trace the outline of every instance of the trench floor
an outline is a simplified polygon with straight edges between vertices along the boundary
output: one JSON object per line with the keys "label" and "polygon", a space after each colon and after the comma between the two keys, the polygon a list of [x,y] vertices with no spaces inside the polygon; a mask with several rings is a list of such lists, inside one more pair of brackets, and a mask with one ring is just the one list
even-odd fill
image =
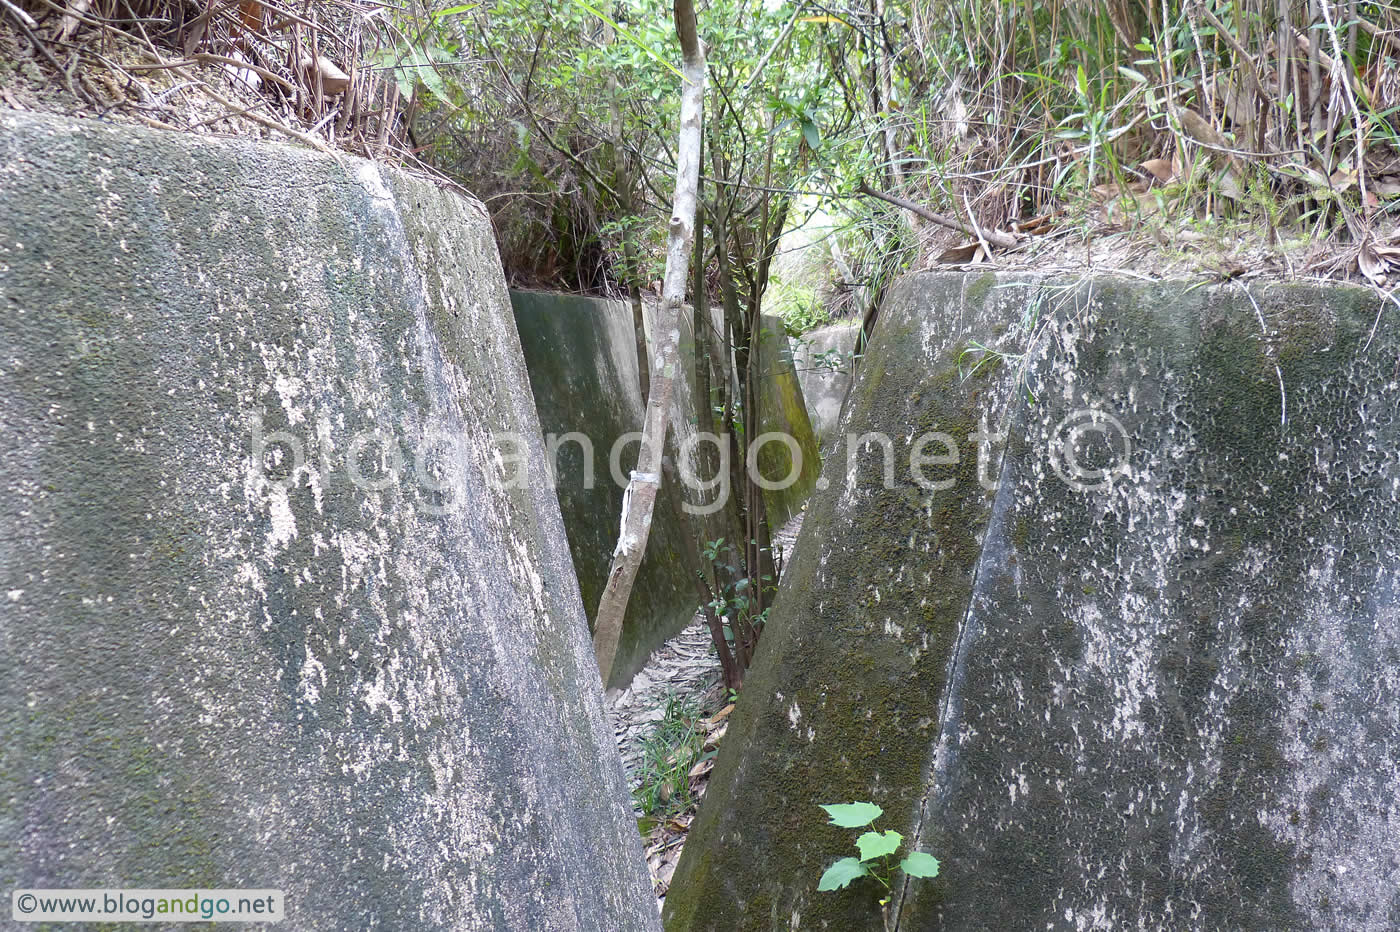
{"label": "trench floor", "polygon": [[[663,903],[691,825],[703,797],[717,750],[727,728],[727,718],[734,705],[728,703],[717,656],[703,615],[697,612],[690,624],[656,651],[625,689],[608,691],[606,705],[633,796],[635,816],[641,831],[658,907]],[[685,771],[684,786],[665,805],[646,811],[644,782],[655,779],[658,746],[653,742],[651,763],[647,761],[646,745],[666,721],[669,706],[672,725],[681,718],[694,738],[687,746],[674,748],[669,756],[663,751],[659,763]],[[793,518],[773,536],[775,550],[781,555],[784,573],[790,561],[805,512]]]}

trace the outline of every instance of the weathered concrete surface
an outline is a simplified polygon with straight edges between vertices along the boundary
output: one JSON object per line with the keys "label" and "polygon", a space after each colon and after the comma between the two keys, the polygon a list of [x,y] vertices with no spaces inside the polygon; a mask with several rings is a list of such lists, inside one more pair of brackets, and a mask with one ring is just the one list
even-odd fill
{"label": "weathered concrete surface", "polygon": [[852,382],[854,367],[854,355],[861,330],[861,322],[855,319],[809,331],[791,340],[792,353],[799,382],[812,426],[820,444],[825,448],[831,443],[838,428],[842,407]]}
{"label": "weathered concrete surface", "polygon": [[769,520],[775,529],[798,513],[813,491],[821,469],[820,446],[809,416],[781,317],[762,315],[760,324],[759,439],[765,434],[777,435],[761,445],[755,458],[758,476],[766,483],[764,498]]}
{"label": "weathered concrete surface", "polygon": [[[640,446],[636,439],[619,446],[624,435],[641,430],[643,415],[631,305],[626,302],[543,292],[514,291],[511,296],[534,397],[546,439],[553,435],[558,495],[586,613],[593,624],[618,538],[623,490]],[[732,536],[732,531],[707,529],[721,526],[728,512],[707,519],[708,503],[696,488],[685,489],[683,476],[675,469],[681,449],[688,453],[696,486],[711,479],[715,470],[695,460],[700,448],[695,442],[693,342],[688,321],[682,323],[682,377],[677,380],[665,460],[670,468],[657,502],[646,554],[632,591],[609,687],[624,687],[653,651],[691,622],[700,601],[696,580],[700,537]],[[656,307],[646,305],[648,327]],[[686,502],[696,509],[687,514]]]}
{"label": "weathered concrete surface", "polygon": [[349,157],[9,113],[0,121],[0,607],[0,886],[13,887],[282,887],[290,929],[650,929],[657,923],[621,771],[601,709],[600,688],[555,499],[545,483],[506,488],[513,446],[494,444],[497,430],[525,437],[528,462],[542,463],[539,431],[488,221],[476,201]]}
{"label": "weathered concrete surface", "polygon": [[[850,850],[851,832],[826,825],[818,804],[872,799],[887,810],[883,822],[943,860],[943,877],[895,889],[898,929],[1396,929],[1400,919],[1400,459],[1400,332],[1374,299],[1361,289],[1302,286],[1149,284],[1098,279],[1019,285],[985,276],[909,275],[892,290],[854,388],[846,427],[891,435],[898,469],[888,489],[875,446],[854,458],[830,457],[778,600],[667,899],[667,929],[880,929],[876,885],[862,880],[840,894],[815,892],[823,868]],[[960,461],[927,466],[923,478],[954,483],[940,492],[918,486],[910,468],[910,441],[931,430],[955,437]],[[1028,357],[985,366],[966,379],[971,339]],[[1073,437],[1076,412],[1095,410],[1121,424],[1127,439],[1093,429]],[[972,440],[982,416],[1006,443]]]}

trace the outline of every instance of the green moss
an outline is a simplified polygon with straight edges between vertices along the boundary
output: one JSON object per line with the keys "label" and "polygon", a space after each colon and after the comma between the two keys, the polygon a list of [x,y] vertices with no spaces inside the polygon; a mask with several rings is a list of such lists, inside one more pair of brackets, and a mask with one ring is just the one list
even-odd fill
{"label": "green moss", "polygon": [[[1263,555],[1267,579],[1293,580],[1305,567],[1287,555],[1288,539],[1317,533],[1316,511],[1295,500],[1298,489],[1317,490],[1310,430],[1337,410],[1337,359],[1360,348],[1354,313],[1335,325],[1327,314],[1306,312],[1265,340],[1253,305],[1238,286],[1195,289],[1096,280],[1057,290],[1048,310],[1085,328],[1037,363],[1040,407],[1012,407],[1007,455],[1005,526],[988,529],[1011,548],[982,548],[993,502],[977,483],[975,455],[937,473],[959,478],[955,494],[924,494],[901,469],[894,489],[881,489],[882,460],[875,449],[856,457],[856,486],[817,494],[803,539],[822,543],[796,557],[749,685],[763,698],[746,732],[731,734],[700,820],[686,848],[706,865],[689,877],[684,862],[671,891],[680,903],[715,903],[713,921],[701,906],[673,929],[756,928],[800,902],[804,927],[856,928],[871,915],[868,902],[812,896],[810,884],[835,843],[800,813],[815,802],[868,797],[915,820],[932,746],[918,716],[939,718],[944,675],[978,575],[978,632],[959,693],[967,723],[948,782],[930,800],[924,838],[950,849],[946,887],[917,887],[900,927],[1030,914],[1038,890],[1064,890],[1066,870],[1095,870],[1098,840],[1114,836],[1117,815],[1095,816],[1138,778],[1138,757],[1151,761],[1143,787],[1178,778],[1199,748],[1190,736],[1209,735],[1219,777],[1193,801],[1220,852],[1210,883],[1230,890],[1228,915],[1244,927],[1290,928],[1299,924],[1287,885],[1296,872],[1293,850],[1239,816],[1277,806],[1277,789],[1290,773],[1273,685],[1281,677],[1326,678],[1326,663],[1293,662],[1286,649],[1298,609],[1282,585],[1238,610],[1242,554]],[[949,300],[943,278],[922,276],[895,287],[848,405],[850,428],[901,437],[935,429],[964,437],[1007,396],[1008,366],[964,381],[952,349],[931,360],[916,352],[932,332],[944,348],[989,341],[992,276],[965,279],[966,304]],[[1169,555],[1153,519],[1161,502],[1076,497],[1031,468],[1037,430],[1083,402],[1117,405],[1136,443],[1151,453],[1151,487],[1181,495],[1188,506],[1179,528],[1210,543],[1212,550]],[[1154,698],[1142,703],[1143,742],[1097,746],[1080,716],[1105,718],[1105,686],[1083,665],[1082,609],[1114,607],[1145,588],[1114,570],[1160,559],[1171,583],[1148,597],[1168,600],[1170,644],[1161,651]],[[1152,820],[1116,857],[1147,879],[1124,899],[1155,904],[1183,893],[1162,884],[1154,867],[1173,842],[1172,827]],[[1012,757],[1034,788],[1075,773],[1065,800],[1010,811],[987,793]],[[1062,689],[1066,698],[1021,734],[1023,706],[1007,711],[1011,681],[1032,706]],[[1219,684],[1238,658],[1247,670],[1222,709]],[[785,801],[777,814],[752,801],[760,789]],[[1257,295],[1273,329],[1282,297]],[[1060,837],[1068,821],[1096,843],[1089,847]],[[1289,422],[1284,429],[1276,359],[1289,393]],[[731,904],[761,902],[764,912],[743,914]],[[1336,500],[1354,492],[1325,489],[1308,493]],[[708,848],[719,837],[743,854]],[[794,702],[803,711],[797,728],[788,719]],[[1073,399],[1066,380],[1054,381],[1074,366]],[[884,633],[887,622],[904,629],[901,639]],[[1298,296],[1319,304],[1317,290]]]}
{"label": "green moss", "polygon": [[968,307],[981,308],[985,306],[992,291],[996,287],[998,280],[995,273],[988,272],[977,275],[968,275],[965,286],[965,300]]}

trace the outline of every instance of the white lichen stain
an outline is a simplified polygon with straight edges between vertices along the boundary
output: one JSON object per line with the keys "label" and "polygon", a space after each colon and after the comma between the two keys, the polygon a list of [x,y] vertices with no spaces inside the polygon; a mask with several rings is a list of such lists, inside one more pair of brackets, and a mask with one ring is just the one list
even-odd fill
{"label": "white lichen stain", "polygon": [[395,695],[398,691],[397,674],[401,662],[397,656],[391,656],[388,662],[377,670],[374,681],[360,684],[362,700],[371,713],[386,712],[390,722],[399,722],[404,707]]}
{"label": "white lichen stain", "polygon": [[312,655],[309,643],[305,648],[305,656],[300,675],[300,695],[303,701],[314,705],[319,699],[321,690],[326,684],[326,671],[324,665]]}
{"label": "white lichen stain", "polygon": [[1112,696],[1112,717],[1098,721],[1106,741],[1119,742],[1141,739],[1146,734],[1141,712],[1144,705],[1155,701],[1158,656],[1150,603],[1140,594],[1126,591],[1119,600],[1117,613],[1106,618],[1096,603],[1084,600],[1071,610],[1071,616],[1083,644],[1083,662],[1087,669]]}
{"label": "white lichen stain", "polygon": [[[1375,736],[1400,733],[1400,673],[1382,659],[1400,652],[1400,584],[1400,553],[1384,552],[1359,604],[1346,606],[1355,583],[1337,569],[1344,554],[1336,544],[1325,543],[1306,572],[1307,606],[1292,629],[1289,653],[1309,660],[1304,670],[1283,694],[1289,701],[1283,729],[1286,783],[1275,788],[1276,804],[1254,814],[1279,840],[1307,854],[1299,857],[1291,883],[1292,902],[1313,928],[1342,928],[1371,932],[1393,929],[1389,913],[1400,881],[1400,857],[1393,840],[1400,836],[1400,808],[1394,801],[1394,788],[1400,784],[1400,763]],[[1326,797],[1326,807],[1315,806],[1315,799]]]}
{"label": "white lichen stain", "polygon": [[280,485],[269,484],[266,489],[265,503],[268,508],[271,525],[267,538],[267,555],[270,560],[275,559],[277,554],[298,536],[296,521],[291,507],[286,488]]}

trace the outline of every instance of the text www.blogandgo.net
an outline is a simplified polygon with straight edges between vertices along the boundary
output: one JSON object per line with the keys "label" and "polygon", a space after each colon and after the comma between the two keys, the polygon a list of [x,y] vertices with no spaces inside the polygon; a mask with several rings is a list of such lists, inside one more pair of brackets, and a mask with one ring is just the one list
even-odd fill
{"label": "text www.blogandgo.net", "polygon": [[190,922],[278,922],[284,918],[285,903],[282,891],[273,889],[151,889],[108,888],[104,889],[17,889],[12,892],[12,919],[17,921]]}

